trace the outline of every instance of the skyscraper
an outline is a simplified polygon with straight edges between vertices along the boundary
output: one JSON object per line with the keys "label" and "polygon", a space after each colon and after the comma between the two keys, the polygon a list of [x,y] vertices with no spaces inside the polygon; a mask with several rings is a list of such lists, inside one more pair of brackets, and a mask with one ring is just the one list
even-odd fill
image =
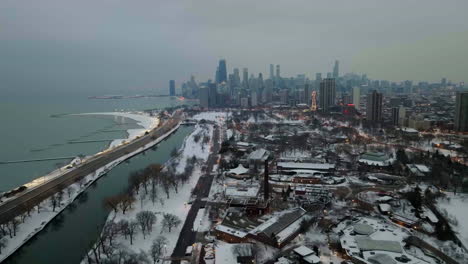
{"label": "skyscraper", "polygon": [[234,68],[233,72],[234,76],[234,86],[236,86],[236,87],[240,86],[240,73],[238,68]]}
{"label": "skyscraper", "polygon": [[306,83],[304,86],[304,97],[305,103],[309,106],[311,106],[311,91],[309,83]]}
{"label": "skyscraper", "polygon": [[176,92],[175,91],[175,80],[170,80],[169,83],[169,95],[171,96],[175,96]]}
{"label": "skyscraper", "polygon": [[367,107],[366,112],[367,120],[373,122],[381,122],[382,120],[382,94],[377,92],[375,89],[373,92],[367,95]]}
{"label": "skyscraper", "polygon": [[244,88],[248,88],[248,68],[243,68],[243,74],[242,85]]}
{"label": "skyscraper", "polygon": [[217,79],[217,83],[227,82],[227,72],[226,61],[225,59],[221,59],[219,62],[218,71],[217,69],[217,74],[218,78]]}
{"label": "skyscraper", "polygon": [[333,72],[333,78],[337,79],[339,76],[339,62],[340,61],[336,60],[334,65]]}
{"label": "skyscraper", "polygon": [[218,99],[217,84],[215,83],[210,83],[208,84],[209,92],[209,107],[217,107],[218,105]]}
{"label": "skyscraper", "polygon": [[352,100],[355,107],[355,109],[359,110],[360,108],[360,87],[356,86],[354,86],[352,92]]}
{"label": "skyscraper", "polygon": [[280,76],[280,65],[276,65],[276,78],[278,79],[282,78]]}
{"label": "skyscraper", "polygon": [[272,79],[274,79],[274,65],[272,64],[270,64],[270,74],[269,78]]}
{"label": "skyscraper", "polygon": [[320,73],[316,73],[315,84],[315,90],[318,90],[320,86],[320,82],[322,81],[322,74]]}
{"label": "skyscraper", "polygon": [[331,78],[325,78],[327,79],[323,79],[320,83],[319,100],[319,105],[320,109],[324,112],[328,112],[330,107],[335,105],[336,89],[335,79]]}
{"label": "skyscraper", "polygon": [[456,96],[455,113],[455,122],[454,127],[456,131],[463,132],[467,132],[468,130],[468,91],[463,91],[465,92],[457,92]]}

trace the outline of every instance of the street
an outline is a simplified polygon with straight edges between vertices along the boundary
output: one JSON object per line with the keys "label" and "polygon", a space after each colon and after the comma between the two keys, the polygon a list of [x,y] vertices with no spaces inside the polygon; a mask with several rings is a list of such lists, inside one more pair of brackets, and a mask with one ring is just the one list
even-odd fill
{"label": "street", "polygon": [[[172,257],[176,258],[184,257],[186,248],[191,245],[195,242],[196,232],[193,231],[193,225],[199,210],[206,202],[201,199],[208,197],[214,176],[212,173],[213,167],[217,162],[219,149],[220,149],[219,138],[219,128],[215,127],[212,140],[213,146],[210,155],[206,164],[205,174],[200,176],[198,182],[194,191],[196,198],[191,206],[186,219],[182,228],[176,245],[173,252]],[[172,260],[173,263],[179,263],[180,261],[176,260]]]}

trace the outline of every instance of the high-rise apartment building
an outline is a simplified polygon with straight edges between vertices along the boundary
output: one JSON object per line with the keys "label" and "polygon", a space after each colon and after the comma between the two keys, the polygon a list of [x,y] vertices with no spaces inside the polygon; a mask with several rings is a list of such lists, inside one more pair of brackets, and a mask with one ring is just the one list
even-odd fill
{"label": "high-rise apartment building", "polygon": [[367,120],[373,122],[381,122],[382,120],[382,100],[383,98],[381,93],[378,93],[375,89],[373,92],[367,95],[367,108],[366,110]]}
{"label": "high-rise apartment building", "polygon": [[335,79],[331,78],[325,78],[327,79],[323,79],[320,83],[319,100],[319,105],[320,109],[324,112],[328,112],[330,107],[331,107],[335,105],[336,89]]}
{"label": "high-rise apartment building", "polygon": [[467,132],[468,130],[468,91],[463,91],[465,92],[457,92],[456,96],[455,109],[455,120],[454,127],[456,131],[463,132]]}

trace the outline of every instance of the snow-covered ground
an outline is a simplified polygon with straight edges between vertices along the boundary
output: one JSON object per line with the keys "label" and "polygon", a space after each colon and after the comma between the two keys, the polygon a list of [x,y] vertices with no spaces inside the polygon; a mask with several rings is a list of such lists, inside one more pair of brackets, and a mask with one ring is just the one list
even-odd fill
{"label": "snow-covered ground", "polygon": [[218,123],[223,122],[229,117],[231,116],[231,112],[202,112],[193,116],[193,119],[198,120],[200,120],[205,119],[203,120],[218,122]]}
{"label": "snow-covered ground", "polygon": [[[136,232],[132,246],[129,239],[119,235],[115,240],[117,244],[129,251],[138,253],[141,252],[149,253],[153,240],[160,236],[164,236],[167,240],[163,254],[166,256],[170,256],[176,244],[185,219],[190,209],[189,201],[192,193],[192,188],[197,184],[198,180],[202,173],[201,168],[208,158],[212,142],[213,126],[209,125],[197,125],[195,129],[185,140],[183,145],[179,151],[179,155],[175,159],[168,161],[166,165],[171,164],[176,164],[175,172],[183,172],[187,164],[187,160],[196,157],[198,161],[187,183],[180,185],[177,192],[173,189],[169,190],[169,200],[161,186],[157,185],[159,198],[154,204],[150,197],[137,197],[131,209],[124,214],[120,211],[111,213],[108,218],[108,222],[112,221],[116,223],[122,220],[133,221],[138,213],[144,211],[149,211],[154,213],[157,219],[155,224],[153,225],[152,232],[144,236],[141,231]],[[181,224],[173,228],[170,233],[162,227],[163,214],[171,214],[176,216],[181,220]],[[208,136],[210,140],[207,144],[203,142],[203,136]],[[140,189],[140,196],[145,192]],[[197,228],[204,228],[204,226],[197,226]],[[202,135],[198,140],[197,135]],[[198,221],[203,217],[203,212]],[[86,263],[84,259],[83,263]]]}
{"label": "snow-covered ground", "polygon": [[468,205],[468,194],[459,194],[455,195],[452,193],[446,193],[448,199],[438,199],[438,207],[444,210],[448,213],[448,218],[453,220],[449,221],[452,227],[452,229],[458,233],[457,235],[465,247],[468,248]]}
{"label": "snow-covered ground", "polygon": [[95,113],[87,113],[75,114],[80,116],[85,115],[103,115],[114,116],[117,122],[123,122],[125,118],[131,119],[137,121],[137,125],[141,126],[141,128],[129,129],[127,131],[127,139],[115,139],[110,143],[109,148],[112,148],[121,144],[122,142],[127,141],[134,139],[138,136],[144,135],[145,131],[150,130],[158,126],[160,120],[155,116],[151,116],[147,113],[143,112],[97,112]]}
{"label": "snow-covered ground", "polygon": [[80,193],[81,193],[95,181],[114,167],[129,158],[147,149],[152,147],[160,142],[179,128],[178,124],[176,127],[156,140],[112,162],[90,174],[85,177],[82,183],[76,183],[70,186],[70,196],[68,196],[68,189],[64,190],[63,200],[60,205],[57,206],[55,212],[52,211],[51,200],[50,198],[41,203],[39,213],[36,208],[33,209],[30,213],[31,215],[26,217],[23,224],[23,222],[19,224],[17,233],[13,238],[7,237],[3,238],[6,242],[6,246],[1,251],[0,258],[0,262],[10,255],[19,248],[26,242],[39,232],[55,217],[77,198]]}
{"label": "snow-covered ground", "polygon": [[211,226],[210,221],[208,215],[208,211],[207,211],[204,209],[200,209],[194,222],[193,229],[194,231],[201,232],[205,232],[210,230]]}

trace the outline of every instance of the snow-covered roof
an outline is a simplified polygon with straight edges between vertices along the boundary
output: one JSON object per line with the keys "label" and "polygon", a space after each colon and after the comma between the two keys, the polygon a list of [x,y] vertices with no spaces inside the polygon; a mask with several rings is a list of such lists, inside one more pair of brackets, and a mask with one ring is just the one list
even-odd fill
{"label": "snow-covered roof", "polygon": [[269,155],[269,152],[263,148],[261,149],[256,150],[249,154],[248,159],[253,160],[259,160],[263,161],[267,159]]}
{"label": "snow-covered roof", "polygon": [[384,196],[377,198],[377,201],[380,202],[387,202],[393,200],[393,197],[389,196]]}
{"label": "snow-covered roof", "polygon": [[357,233],[363,235],[369,235],[373,233],[375,231],[373,227],[367,224],[358,223],[353,226],[353,230]]}
{"label": "snow-covered roof", "polygon": [[403,127],[401,130],[404,132],[409,133],[419,133],[418,130],[411,128],[407,127]]}
{"label": "snow-covered roof", "polygon": [[257,196],[259,192],[259,187],[255,185],[252,185],[248,186],[241,186],[227,187],[225,191],[225,195],[227,196],[234,197],[242,197],[246,198],[257,197]]}
{"label": "snow-covered roof", "polygon": [[314,255],[310,255],[306,257],[303,260],[307,263],[316,264],[320,263],[320,258],[318,256]]}
{"label": "snow-covered roof", "polygon": [[397,263],[393,258],[386,254],[380,253],[378,253],[373,256],[368,258],[368,261],[372,262],[370,263],[381,264],[397,264]]}
{"label": "snow-covered roof", "polygon": [[308,215],[304,215],[298,219],[294,222],[285,228],[280,232],[276,234],[277,241],[278,243],[282,243],[295,234],[297,234],[301,226],[302,222],[307,216]]}
{"label": "snow-covered roof", "polygon": [[247,147],[251,146],[251,144],[246,142],[236,142],[236,145],[239,146]]}
{"label": "snow-covered roof", "polygon": [[387,204],[379,204],[379,209],[383,212],[387,212],[391,211],[391,205]]}
{"label": "snow-covered roof", "polygon": [[307,256],[314,253],[315,252],[311,249],[305,246],[300,246],[296,248],[293,251],[303,257]]}
{"label": "snow-covered roof", "polygon": [[278,259],[275,263],[276,264],[289,264],[294,263],[288,259],[284,257],[282,257]]}
{"label": "snow-covered roof", "polygon": [[403,253],[402,248],[399,242],[395,241],[385,240],[375,240],[370,238],[362,237],[356,237],[355,239],[359,249],[363,251],[386,251],[398,253]]}
{"label": "snow-covered roof", "polygon": [[239,164],[238,167],[235,168],[228,171],[228,173],[230,173],[238,175],[244,174],[248,173],[249,169],[245,168],[242,164]]}
{"label": "snow-covered roof", "polygon": [[427,166],[420,164],[414,164],[417,169],[421,172],[425,173],[429,173],[430,171],[430,170]]}
{"label": "snow-covered roof", "polygon": [[316,163],[305,163],[287,162],[280,162],[276,165],[284,169],[295,169],[314,170],[328,170],[335,169],[335,165],[334,164],[322,163],[324,164]]}
{"label": "snow-covered roof", "polygon": [[278,235],[282,231],[302,217],[307,212],[301,208],[295,208],[293,209],[285,210],[277,213],[272,217],[251,231],[252,234],[256,234],[263,233],[270,237],[274,234]]}
{"label": "snow-covered roof", "polygon": [[[251,249],[252,245],[247,243],[234,244],[224,243],[218,243],[216,249],[216,262],[214,263],[221,264],[234,264],[238,263],[237,258],[238,257],[248,257],[252,255],[252,251]],[[236,250],[239,246],[241,250]]]}
{"label": "snow-covered roof", "polygon": [[240,238],[244,238],[248,233],[241,231],[240,230],[228,227],[221,224],[215,227],[216,230],[232,235]]}

